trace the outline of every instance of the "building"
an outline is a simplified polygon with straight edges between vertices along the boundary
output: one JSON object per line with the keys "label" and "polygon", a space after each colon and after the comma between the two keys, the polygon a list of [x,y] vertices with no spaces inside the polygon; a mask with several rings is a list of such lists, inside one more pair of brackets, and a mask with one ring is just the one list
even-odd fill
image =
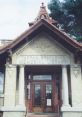
{"label": "building", "polygon": [[53,116],[54,117],[82,117],[82,44],[74,40],[70,37],[64,32],[59,29],[56,21],[49,17],[43,2],[37,17],[34,22],[29,23],[29,29],[27,30],[16,39],[8,44],[0,48],[0,113],[1,117],[35,117],[36,113],[38,117],[40,117],[40,114],[46,115],[46,117],[51,117],[52,114]]}

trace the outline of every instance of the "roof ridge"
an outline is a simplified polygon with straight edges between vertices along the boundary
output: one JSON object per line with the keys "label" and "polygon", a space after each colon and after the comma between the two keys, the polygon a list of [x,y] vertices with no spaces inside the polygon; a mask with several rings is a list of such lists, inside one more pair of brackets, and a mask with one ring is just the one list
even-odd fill
{"label": "roof ridge", "polygon": [[48,22],[52,24],[57,25],[57,21],[53,19],[51,18],[53,17],[50,17],[46,9],[46,7],[42,1],[41,7],[40,5],[40,9],[37,16],[34,21],[29,23],[29,26],[32,26],[33,25],[40,20],[43,19],[47,20]]}

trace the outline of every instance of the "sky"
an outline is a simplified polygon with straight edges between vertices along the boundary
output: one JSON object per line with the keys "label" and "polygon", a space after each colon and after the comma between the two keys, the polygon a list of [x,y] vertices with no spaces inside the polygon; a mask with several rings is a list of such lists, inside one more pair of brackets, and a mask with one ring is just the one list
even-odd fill
{"label": "sky", "polygon": [[16,38],[22,33],[26,30],[28,29],[28,22],[34,21],[34,20],[36,17],[40,8],[42,2],[44,2],[45,6],[47,6],[47,4],[51,1],[49,0],[0,0],[0,40],[5,39],[11,40]]}

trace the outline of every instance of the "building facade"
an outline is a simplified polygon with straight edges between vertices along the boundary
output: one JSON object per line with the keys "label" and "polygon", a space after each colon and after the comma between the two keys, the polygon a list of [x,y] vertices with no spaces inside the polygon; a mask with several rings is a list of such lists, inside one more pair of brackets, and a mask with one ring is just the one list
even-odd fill
{"label": "building facade", "polygon": [[29,23],[29,29],[27,30],[16,39],[10,43],[1,48],[0,49],[0,116],[3,117],[12,117],[10,116],[17,117],[28,117],[31,115],[36,114],[39,116],[41,116],[37,114],[48,114],[48,117],[49,117],[50,112],[55,117],[82,117],[82,44],[78,42],[75,41],[64,32],[59,29],[58,26],[57,21],[56,21],[49,17],[43,2],[37,17],[34,22]]}

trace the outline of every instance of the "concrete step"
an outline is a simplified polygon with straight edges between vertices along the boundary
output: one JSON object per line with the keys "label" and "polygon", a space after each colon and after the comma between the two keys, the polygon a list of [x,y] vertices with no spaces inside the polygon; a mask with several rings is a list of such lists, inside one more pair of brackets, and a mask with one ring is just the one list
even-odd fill
{"label": "concrete step", "polygon": [[60,116],[56,116],[54,115],[55,116],[49,115],[33,115],[29,116],[29,115],[25,117],[58,117]]}
{"label": "concrete step", "polygon": [[57,114],[29,114],[25,117],[61,117]]}
{"label": "concrete step", "polygon": [[60,116],[56,116],[48,115],[33,115],[29,116],[29,115],[26,117],[58,117]]}

